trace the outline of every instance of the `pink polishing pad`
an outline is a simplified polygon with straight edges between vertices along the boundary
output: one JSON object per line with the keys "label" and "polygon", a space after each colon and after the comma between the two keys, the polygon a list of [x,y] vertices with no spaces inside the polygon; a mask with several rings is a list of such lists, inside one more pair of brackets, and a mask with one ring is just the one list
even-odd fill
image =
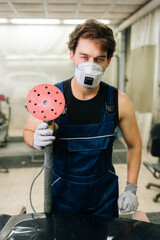
{"label": "pink polishing pad", "polygon": [[50,84],[39,84],[31,89],[27,96],[27,100],[26,102],[28,111],[36,118],[44,121],[48,121],[56,119],[62,113],[64,109],[65,104],[65,100],[63,95],[61,91],[56,87]]}

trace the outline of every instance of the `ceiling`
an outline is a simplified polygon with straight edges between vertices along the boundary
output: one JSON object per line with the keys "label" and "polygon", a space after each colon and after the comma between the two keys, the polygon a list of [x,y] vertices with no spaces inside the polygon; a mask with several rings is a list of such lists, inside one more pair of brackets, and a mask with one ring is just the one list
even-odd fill
{"label": "ceiling", "polygon": [[0,0],[0,18],[13,19],[21,18],[24,19],[58,19],[62,20],[67,19],[85,19],[92,18],[104,20],[109,20],[111,25],[119,25],[124,21],[128,19],[153,0]]}

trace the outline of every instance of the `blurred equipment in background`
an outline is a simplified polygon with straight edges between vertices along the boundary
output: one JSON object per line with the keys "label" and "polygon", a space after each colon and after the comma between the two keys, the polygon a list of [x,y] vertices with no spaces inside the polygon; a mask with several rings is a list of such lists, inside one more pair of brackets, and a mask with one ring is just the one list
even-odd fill
{"label": "blurred equipment in background", "polygon": [[[152,156],[158,157],[158,162],[153,164],[146,162],[144,162],[145,167],[152,173],[155,178],[160,180],[160,123],[158,123],[153,126],[151,130],[151,152]],[[158,188],[160,188],[160,184],[151,183],[147,183],[149,184],[145,187],[149,189],[152,186]],[[153,198],[154,203],[155,202],[158,202],[158,200],[160,197],[160,193]]]}
{"label": "blurred equipment in background", "polygon": [[[11,109],[10,105],[9,98],[4,96],[3,94],[0,94],[0,147],[5,147],[7,144],[9,138],[8,137],[8,133],[10,120],[11,114]],[[0,165],[5,169],[5,172],[9,172],[7,168],[2,161],[0,161]],[[4,111],[8,113],[4,113],[2,110],[3,107],[7,109],[8,110]]]}
{"label": "blurred equipment in background", "polygon": [[[11,109],[9,101],[9,98],[4,96],[4,95],[1,94],[0,97],[0,147],[4,147],[7,144],[8,140],[8,133],[10,120],[11,114]],[[5,102],[7,107],[7,111],[8,113],[6,116],[6,114],[2,112],[2,102]]]}

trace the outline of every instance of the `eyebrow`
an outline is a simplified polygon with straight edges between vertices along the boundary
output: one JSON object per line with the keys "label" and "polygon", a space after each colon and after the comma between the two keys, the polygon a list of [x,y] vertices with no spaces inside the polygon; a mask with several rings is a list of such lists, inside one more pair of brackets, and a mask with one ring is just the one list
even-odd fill
{"label": "eyebrow", "polygon": [[[103,58],[107,58],[107,55],[101,55],[94,58],[100,58],[98,57]],[[79,52],[81,53],[78,54],[82,55],[89,56],[88,54],[84,53]]]}

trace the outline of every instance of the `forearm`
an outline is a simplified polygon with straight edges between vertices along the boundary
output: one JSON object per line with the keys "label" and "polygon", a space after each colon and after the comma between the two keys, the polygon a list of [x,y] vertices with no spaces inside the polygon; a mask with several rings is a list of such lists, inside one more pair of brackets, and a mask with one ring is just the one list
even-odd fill
{"label": "forearm", "polygon": [[42,121],[38,119],[35,118],[30,114],[26,124],[23,131],[24,140],[27,145],[33,148],[34,133],[35,133],[37,127],[41,122],[42,124]]}
{"label": "forearm", "polygon": [[127,160],[127,182],[132,184],[136,186],[137,186],[137,184],[139,172],[141,161],[141,147],[136,147],[138,148],[133,147],[135,148],[130,148],[128,149]]}
{"label": "forearm", "polygon": [[24,128],[23,134],[25,143],[29,146],[33,148],[34,133],[34,131],[30,129]]}

